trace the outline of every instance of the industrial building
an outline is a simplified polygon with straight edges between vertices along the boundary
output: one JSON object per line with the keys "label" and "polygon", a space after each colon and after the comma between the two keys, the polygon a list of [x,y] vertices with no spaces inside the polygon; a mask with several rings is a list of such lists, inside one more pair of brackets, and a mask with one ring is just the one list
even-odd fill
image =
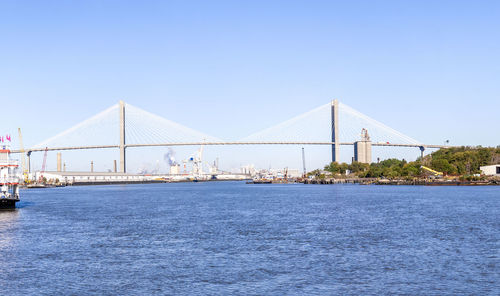
{"label": "industrial building", "polygon": [[497,164],[495,165],[481,166],[480,169],[482,173],[482,174],[492,176],[499,176],[500,178],[500,164]]}
{"label": "industrial building", "polygon": [[365,163],[371,163],[372,159],[372,143],[368,134],[367,130],[363,128],[361,134],[361,140],[359,141],[354,142],[354,160],[358,162]]}
{"label": "industrial building", "polygon": [[37,172],[35,178],[38,181],[42,175],[50,183],[55,183],[57,179],[61,183],[69,185],[88,184],[98,184],[121,183],[148,182],[154,179],[150,176],[140,175],[134,174],[107,172],[50,172],[48,171],[43,173]]}

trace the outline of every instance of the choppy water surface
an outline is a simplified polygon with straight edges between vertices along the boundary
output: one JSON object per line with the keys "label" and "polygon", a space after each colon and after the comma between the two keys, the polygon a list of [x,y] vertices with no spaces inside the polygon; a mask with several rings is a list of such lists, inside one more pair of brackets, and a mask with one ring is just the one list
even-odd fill
{"label": "choppy water surface", "polygon": [[249,185],[239,182],[76,187],[24,190],[18,210],[0,212],[0,293],[4,295],[127,295],[227,295],[231,294],[280,295],[367,295],[394,294],[417,295],[498,295],[500,290],[500,233],[500,187],[416,187],[394,186],[318,185]]}

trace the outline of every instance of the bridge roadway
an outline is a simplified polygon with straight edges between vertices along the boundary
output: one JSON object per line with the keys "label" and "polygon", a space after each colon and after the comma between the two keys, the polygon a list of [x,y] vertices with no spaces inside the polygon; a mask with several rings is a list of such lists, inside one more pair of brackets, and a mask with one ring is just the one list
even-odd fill
{"label": "bridge roadway", "polygon": [[[264,142],[237,142],[189,142],[167,143],[143,144],[128,144],[124,145],[125,148],[142,147],[179,146],[187,146],[210,145],[332,145],[336,142],[282,142],[278,141]],[[26,153],[45,151],[79,150],[92,149],[97,149],[120,148],[120,145],[90,145],[88,146],[59,147],[33,148],[25,149]],[[394,143],[372,142],[372,146],[401,147],[411,147],[423,149],[434,148],[444,148],[457,147],[455,146],[421,144],[400,144]],[[338,145],[354,145],[354,142],[342,142]],[[21,153],[21,150],[11,150],[11,153]]]}

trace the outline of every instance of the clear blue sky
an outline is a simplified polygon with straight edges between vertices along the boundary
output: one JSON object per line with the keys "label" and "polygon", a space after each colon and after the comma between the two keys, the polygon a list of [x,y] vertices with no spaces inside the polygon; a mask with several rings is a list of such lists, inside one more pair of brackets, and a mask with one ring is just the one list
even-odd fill
{"label": "clear blue sky", "polygon": [[22,127],[27,146],[35,144],[114,104],[120,99],[203,132],[222,138],[237,139],[272,125],[337,98],[356,109],[423,142],[440,144],[447,138],[454,144],[494,146],[500,145],[500,1],[47,1],[0,1],[0,97],[2,112],[2,132],[16,133],[17,127]]}

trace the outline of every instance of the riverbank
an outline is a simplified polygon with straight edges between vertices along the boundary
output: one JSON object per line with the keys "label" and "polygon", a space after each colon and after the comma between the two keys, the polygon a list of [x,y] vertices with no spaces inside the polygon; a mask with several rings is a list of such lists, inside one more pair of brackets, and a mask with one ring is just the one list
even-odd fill
{"label": "riverbank", "polygon": [[409,180],[411,181],[405,180],[379,180],[373,184],[380,185],[412,185],[435,186],[496,186],[500,185],[500,182],[488,181],[461,181],[449,180],[451,181],[443,180],[445,181],[437,180]]}
{"label": "riverbank", "polygon": [[[493,179],[489,180],[471,181],[463,180],[424,179],[404,180],[398,179],[388,180],[390,179],[370,178],[327,178],[323,179],[299,179],[277,180],[268,180],[264,181],[260,180],[247,181],[246,184],[309,184],[322,185],[345,184],[376,185],[408,185],[431,186],[500,186],[500,180]],[[207,182],[245,181],[238,179],[231,180],[227,179],[222,180],[214,179],[209,180],[148,180],[108,181],[86,181],[63,184],[41,184],[21,185],[21,188],[29,189],[36,188],[47,188],[73,186],[110,185],[141,184],[176,183]]]}
{"label": "riverbank", "polygon": [[407,180],[395,179],[391,180],[387,179],[371,178],[359,178],[337,179],[331,178],[329,179],[306,179],[302,182],[305,184],[348,184],[375,185],[410,185],[433,186],[496,186],[500,185],[500,180],[493,179],[491,180],[469,181],[465,180],[453,180],[431,179],[421,179]]}
{"label": "riverbank", "polygon": [[148,184],[171,183],[180,183],[213,182],[241,181],[241,179],[222,179],[192,180],[185,179],[179,180],[173,180],[124,180],[102,181],[97,180],[95,181],[92,180],[88,181],[81,181],[69,183],[59,183],[55,184],[47,183],[48,184],[41,183],[34,183],[27,185],[21,185],[20,188],[27,189],[52,188],[56,187],[77,186],[105,185],[115,185],[138,184]]}

